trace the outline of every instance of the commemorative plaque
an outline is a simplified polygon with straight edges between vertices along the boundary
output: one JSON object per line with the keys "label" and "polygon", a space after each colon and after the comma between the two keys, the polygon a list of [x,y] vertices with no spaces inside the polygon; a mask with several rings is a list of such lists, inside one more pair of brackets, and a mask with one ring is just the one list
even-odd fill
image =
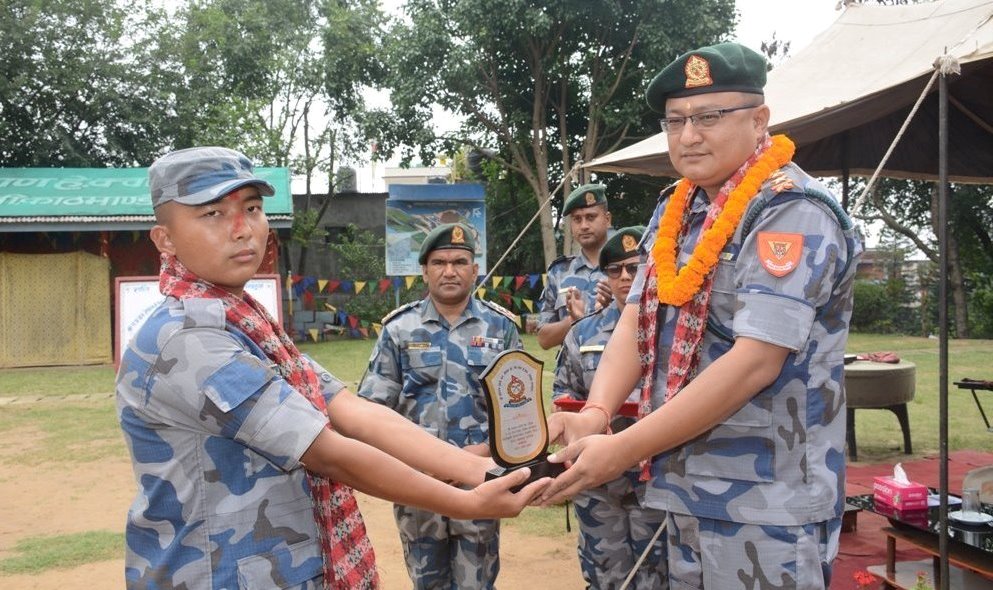
{"label": "commemorative plaque", "polygon": [[548,433],[542,396],[542,362],[528,353],[520,350],[509,350],[500,354],[482,373],[482,382],[486,397],[489,426],[489,438],[491,455],[498,466],[487,473],[486,480],[493,479],[524,467],[531,468],[531,475],[525,483],[511,489],[516,492],[528,483],[547,476],[554,477],[564,471],[563,465],[547,462]]}

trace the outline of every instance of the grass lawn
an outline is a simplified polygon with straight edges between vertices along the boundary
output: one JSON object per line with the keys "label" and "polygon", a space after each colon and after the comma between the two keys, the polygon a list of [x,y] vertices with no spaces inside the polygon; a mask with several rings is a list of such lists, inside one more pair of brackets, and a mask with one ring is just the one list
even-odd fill
{"label": "grass lawn", "polygon": [[[90,461],[111,457],[127,458],[118,425],[112,397],[78,401],[0,405],[0,432],[43,433],[39,445],[26,449],[0,447],[0,463],[56,464],[63,461]],[[910,407],[914,457],[902,455],[902,436],[895,416],[887,411],[859,410],[857,424],[860,462],[873,462],[906,460],[938,452],[938,341],[922,338],[854,334],[850,337],[848,351],[854,353],[891,351],[916,364],[916,396]],[[0,370],[0,396],[53,397],[76,393],[111,393],[114,385],[114,369],[110,366]],[[949,389],[949,450],[968,449],[993,451],[993,433],[987,433],[969,392],[951,385]],[[365,369],[373,344],[372,340],[340,340],[328,342],[303,344],[299,347],[355,389]],[[965,340],[950,342],[949,381],[967,377],[982,379],[993,379],[993,340]],[[505,524],[528,534],[551,536],[566,534],[564,508],[529,508],[517,519],[508,520]],[[550,394],[556,351],[542,351],[533,336],[525,335],[525,348],[545,362],[544,385],[546,400]],[[37,548],[26,546],[17,548],[27,555],[0,564],[3,570],[17,570],[44,561]],[[93,538],[65,539],[69,544],[90,547]],[[108,541],[98,536],[100,546]],[[993,395],[987,395],[991,404],[993,410]]]}
{"label": "grass lawn", "polygon": [[[895,351],[900,357],[916,364],[916,396],[910,407],[911,430],[916,457],[938,451],[938,340],[924,338],[866,334],[851,334],[847,350],[852,353]],[[111,393],[114,386],[114,369],[108,366],[0,370],[0,396],[61,396],[78,393]],[[77,427],[79,408],[68,409],[46,405],[35,407],[9,405],[0,410],[0,429],[24,424],[24,419],[53,434],[53,446],[72,444],[75,436],[106,438],[115,427],[114,420],[85,419],[86,428]],[[949,449],[993,450],[993,433],[988,433],[969,392],[949,383]],[[888,460],[902,455],[902,436],[895,416],[887,411],[859,410],[857,424],[860,461]],[[300,348],[355,389],[363,374],[373,345],[373,340],[343,340],[301,344]],[[993,379],[993,340],[952,340],[949,345],[949,382],[963,378]],[[542,351],[533,335],[524,335],[525,348],[545,362],[544,385],[546,398],[550,391],[555,363],[555,351]],[[993,413],[993,395],[985,394],[989,401],[988,414]],[[104,404],[112,411],[113,401]]]}

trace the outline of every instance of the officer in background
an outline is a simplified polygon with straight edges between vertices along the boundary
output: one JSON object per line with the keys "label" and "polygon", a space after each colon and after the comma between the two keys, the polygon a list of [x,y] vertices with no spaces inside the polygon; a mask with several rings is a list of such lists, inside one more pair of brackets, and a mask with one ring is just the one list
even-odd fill
{"label": "officer in background", "polygon": [[[444,441],[478,455],[489,456],[487,414],[480,374],[501,351],[522,348],[513,314],[498,305],[472,297],[479,268],[474,259],[476,244],[469,226],[461,224],[443,224],[431,231],[421,245],[419,261],[428,291],[426,299],[399,307],[384,318],[383,329],[357,394],[392,409]],[[410,577],[416,589],[493,588],[499,569],[499,520],[458,520],[396,503],[394,511]]]}
{"label": "officer in background", "polygon": [[611,223],[611,218],[605,193],[606,187],[600,184],[586,184],[577,188],[566,198],[561,215],[569,220],[572,237],[582,246],[579,255],[558,257],[546,270],[546,285],[541,297],[537,337],[540,346],[546,350],[561,344],[572,323],[598,308],[607,305],[612,297],[603,281],[604,277],[597,264],[600,249],[607,239]]}
{"label": "officer in background", "polygon": [[[642,507],[646,483],[639,481],[639,470],[633,467],[614,480],[582,492],[574,497],[575,512],[579,521],[578,554],[583,576],[590,588],[600,590],[615,590],[620,587],[665,519],[664,511]],[[610,287],[613,299],[609,305],[579,320],[568,332],[559,353],[553,388],[553,400],[565,397],[585,400],[604,349],[625,306],[626,299],[641,260],[638,247],[645,228],[638,226],[619,229],[604,245],[599,254],[599,267],[606,275],[606,284]],[[667,588],[664,538],[656,538],[651,549],[632,580],[631,587],[641,590]],[[634,423],[634,417],[617,415],[611,422],[611,430],[616,434]],[[630,402],[638,402],[640,387],[635,387],[628,398]]]}

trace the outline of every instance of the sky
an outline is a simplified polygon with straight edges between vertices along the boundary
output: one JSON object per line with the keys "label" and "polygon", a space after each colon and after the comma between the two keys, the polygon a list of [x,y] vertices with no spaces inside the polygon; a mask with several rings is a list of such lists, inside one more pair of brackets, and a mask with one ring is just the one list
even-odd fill
{"label": "sky", "polygon": [[[739,14],[738,26],[734,36],[737,41],[759,52],[762,41],[770,41],[775,33],[776,39],[790,42],[790,54],[795,54],[811,42],[815,36],[830,26],[842,14],[837,8],[839,0],[736,0],[735,4]],[[360,191],[385,191],[381,176],[386,167],[381,163],[373,166],[367,165],[358,167],[357,179]],[[386,11],[399,11],[403,0],[380,0]],[[389,102],[385,92],[370,96],[372,103],[377,104]]]}
{"label": "sky", "polygon": [[770,40],[775,32],[775,38],[790,42],[790,53],[794,54],[810,43],[815,36],[830,26],[841,15],[841,10],[835,10],[839,0],[736,0],[735,4],[739,14],[739,22],[735,38],[741,43],[759,51],[761,42]]}

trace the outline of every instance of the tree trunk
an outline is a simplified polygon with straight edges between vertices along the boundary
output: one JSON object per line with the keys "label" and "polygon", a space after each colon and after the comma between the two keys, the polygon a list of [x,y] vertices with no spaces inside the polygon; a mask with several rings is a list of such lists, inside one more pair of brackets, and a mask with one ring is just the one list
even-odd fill
{"label": "tree trunk", "polygon": [[[958,255],[958,242],[950,228],[946,233],[948,242],[947,248],[948,254],[948,288],[951,294],[954,308],[955,338],[968,338],[968,312],[965,292],[964,279]],[[931,192],[931,218],[933,235],[939,235],[938,228],[938,187],[935,183]],[[952,199],[952,191],[948,191],[948,198]],[[931,258],[937,262],[936,258]]]}
{"label": "tree trunk", "polygon": [[948,265],[949,287],[951,291],[954,307],[954,313],[955,333],[958,338],[969,338],[968,317],[968,307],[965,290],[964,279],[958,253],[958,243],[953,233],[948,230]]}

